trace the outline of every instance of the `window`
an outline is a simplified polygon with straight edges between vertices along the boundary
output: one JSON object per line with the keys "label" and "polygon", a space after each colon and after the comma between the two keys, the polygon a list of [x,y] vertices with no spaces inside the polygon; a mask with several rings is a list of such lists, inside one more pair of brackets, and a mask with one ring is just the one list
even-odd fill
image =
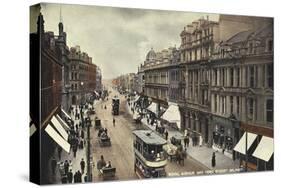
{"label": "window", "polygon": [[230,68],[230,86],[233,87],[234,81],[234,74],[233,76],[234,73],[233,68]]}
{"label": "window", "polygon": [[273,121],[273,100],[272,99],[268,99],[266,103],[266,121],[272,123]]}
{"label": "window", "polygon": [[239,96],[236,97],[236,101],[237,105],[236,103],[237,109],[237,114],[241,113],[240,112],[240,105]]}
{"label": "window", "polygon": [[255,75],[254,66],[250,66],[252,67],[249,67],[250,75],[250,87],[254,87],[255,79],[254,81],[255,78],[254,73]]}
{"label": "window", "polygon": [[222,82],[221,81],[222,85],[223,86],[224,86],[224,82],[225,72],[223,67],[222,72],[221,78]]}
{"label": "window", "polygon": [[249,120],[253,120],[254,110],[254,99],[253,98],[249,98],[248,101],[248,118]]}
{"label": "window", "polygon": [[216,114],[217,111],[217,94],[215,94],[214,97],[214,110]]}
{"label": "window", "polygon": [[221,97],[221,99],[222,103],[221,101],[222,109],[222,114],[226,113],[225,112],[225,99],[224,101],[225,97]]}
{"label": "window", "polygon": [[217,86],[217,69],[215,69],[214,72],[214,76],[215,86]]}
{"label": "window", "polygon": [[236,71],[236,86],[239,87],[240,83],[240,68],[237,68]]}
{"label": "window", "polygon": [[273,76],[274,72],[273,71],[273,64],[269,64],[268,66],[267,64],[267,84],[269,88],[273,89]]}
{"label": "window", "polygon": [[233,96],[230,96],[230,112],[232,115],[233,111]]}
{"label": "window", "polygon": [[253,43],[249,43],[249,54],[252,54],[253,52]]}

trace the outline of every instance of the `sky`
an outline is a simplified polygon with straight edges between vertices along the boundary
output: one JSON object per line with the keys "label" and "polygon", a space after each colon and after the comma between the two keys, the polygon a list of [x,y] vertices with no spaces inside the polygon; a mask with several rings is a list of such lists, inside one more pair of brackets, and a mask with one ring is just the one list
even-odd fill
{"label": "sky", "polygon": [[[132,72],[136,73],[139,65],[143,63],[148,52],[152,48],[156,51],[161,51],[170,47],[180,47],[180,33],[186,25],[204,16],[206,18],[207,14],[210,20],[218,21],[219,15],[215,14],[208,14],[187,12],[154,10],[119,8],[94,6],[55,4],[42,4],[41,11],[44,17],[45,23],[45,31],[52,31],[58,35],[58,24],[61,18],[64,25],[64,29],[67,34],[67,45],[70,47],[79,45],[81,50],[87,53],[93,58],[93,62],[101,68],[104,79],[111,79],[123,74]],[[60,10],[62,15],[60,18]]]}

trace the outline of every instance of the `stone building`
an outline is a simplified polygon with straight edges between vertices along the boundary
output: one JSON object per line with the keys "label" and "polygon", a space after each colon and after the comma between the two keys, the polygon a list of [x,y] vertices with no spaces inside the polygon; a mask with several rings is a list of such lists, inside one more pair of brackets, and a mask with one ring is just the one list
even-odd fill
{"label": "stone building", "polygon": [[181,90],[185,90],[185,101],[178,101],[184,115],[182,118],[182,129],[186,129],[193,132],[202,134],[203,139],[205,143],[211,142],[212,139],[210,127],[210,83],[211,78],[209,73],[210,69],[209,63],[209,59],[217,43],[219,43],[219,23],[202,18],[197,21],[192,22],[192,24],[187,25],[180,34],[182,42],[180,47],[181,53],[181,68],[185,73],[185,82],[181,86]]}
{"label": "stone building", "polygon": [[136,74],[134,73],[128,73],[126,74],[118,76],[120,77],[115,78],[113,82],[117,86],[119,91],[122,92],[130,93],[134,93],[134,92],[136,88],[135,83],[136,85]]}
{"label": "stone building", "polygon": [[[180,69],[185,72],[185,84],[180,84],[181,89],[185,89],[185,99],[178,102],[184,114],[182,117],[182,128],[195,133],[201,134],[205,143],[217,150],[223,150],[226,155],[234,158],[242,156],[232,150],[237,145],[245,131],[258,135],[260,140],[262,136],[273,137],[273,130],[272,126],[273,118],[273,33],[272,19],[243,16],[238,16],[220,15],[219,21],[217,22],[202,18],[185,27],[180,35],[182,40],[181,47],[181,64]],[[253,164],[257,164],[258,159],[250,158],[254,161]],[[271,165],[270,160],[267,166]]]}
{"label": "stone building", "polygon": [[92,63],[92,58],[88,56],[88,54],[84,52],[81,52],[80,47],[81,46],[77,46],[75,47],[71,47],[70,50],[69,58],[70,62],[70,81],[71,91],[70,89],[71,97],[71,103],[73,104],[77,104],[84,103],[95,90],[96,88],[96,79],[97,67],[96,65]]}
{"label": "stone building", "polygon": [[[228,152],[233,153],[233,149],[240,139],[245,131],[255,134],[257,138],[255,145],[260,141],[262,136],[273,138],[273,29],[272,20],[267,20],[267,25],[263,24],[259,27],[245,31],[241,31],[219,45],[218,49],[214,53],[210,62],[212,68],[210,74],[212,75],[211,90],[211,101],[212,127],[215,145],[221,148],[224,144]],[[262,160],[250,156],[249,160],[253,168],[265,169],[265,164]],[[269,160],[266,164],[268,168],[272,167],[272,161]]]}
{"label": "stone building", "polygon": [[[140,66],[139,72],[144,80],[142,87],[144,96],[147,96],[151,103],[151,104],[147,109],[154,113],[157,118],[161,118],[163,114],[169,107],[173,102],[177,107],[176,103],[178,99],[183,97],[184,91],[179,89],[180,82],[182,78],[182,73],[179,69],[180,58],[180,54],[179,50],[175,47],[171,47],[160,52],[155,52],[152,48],[148,53],[145,60],[143,65]],[[179,111],[175,112],[179,114]],[[165,120],[169,121],[167,118]]]}

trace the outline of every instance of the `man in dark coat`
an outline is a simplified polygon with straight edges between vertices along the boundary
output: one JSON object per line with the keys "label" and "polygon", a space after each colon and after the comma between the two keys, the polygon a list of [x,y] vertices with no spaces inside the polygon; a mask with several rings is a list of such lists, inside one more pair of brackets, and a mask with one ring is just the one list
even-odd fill
{"label": "man in dark coat", "polygon": [[84,139],[84,132],[85,131],[81,130],[81,138]]}
{"label": "man in dark coat", "polygon": [[78,176],[77,173],[78,172],[75,172],[74,177],[74,183],[77,183],[78,181],[78,177],[76,176]]}
{"label": "man in dark coat", "polygon": [[68,181],[70,183],[74,182],[73,181],[73,174],[71,169],[70,169],[67,175]]}
{"label": "man in dark coat", "polygon": [[78,147],[78,143],[76,142],[78,142],[76,138],[73,145],[73,155],[75,159],[76,157],[76,155]]}
{"label": "man in dark coat", "polygon": [[80,171],[78,169],[77,174],[77,182],[81,183],[82,181],[82,175]]}
{"label": "man in dark coat", "polygon": [[113,126],[115,126],[115,118],[113,118]]}
{"label": "man in dark coat", "polygon": [[83,158],[82,159],[80,163],[82,175],[84,173],[85,167],[85,162]]}
{"label": "man in dark coat", "polygon": [[212,159],[211,160],[213,169],[216,165],[216,157],[215,152],[213,152]]}
{"label": "man in dark coat", "polygon": [[87,172],[84,177],[84,182],[86,183],[88,178],[87,177]]}
{"label": "man in dark coat", "polygon": [[65,174],[67,175],[69,171],[69,165],[68,160],[65,160],[64,165]]}

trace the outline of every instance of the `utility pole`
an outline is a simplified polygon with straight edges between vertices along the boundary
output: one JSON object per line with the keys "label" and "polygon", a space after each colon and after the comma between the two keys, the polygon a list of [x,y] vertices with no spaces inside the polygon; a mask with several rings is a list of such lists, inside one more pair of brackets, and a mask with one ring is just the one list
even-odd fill
{"label": "utility pole", "polygon": [[92,176],[91,161],[91,143],[90,132],[91,122],[89,117],[87,117],[86,126],[87,124],[87,182],[92,182]]}

